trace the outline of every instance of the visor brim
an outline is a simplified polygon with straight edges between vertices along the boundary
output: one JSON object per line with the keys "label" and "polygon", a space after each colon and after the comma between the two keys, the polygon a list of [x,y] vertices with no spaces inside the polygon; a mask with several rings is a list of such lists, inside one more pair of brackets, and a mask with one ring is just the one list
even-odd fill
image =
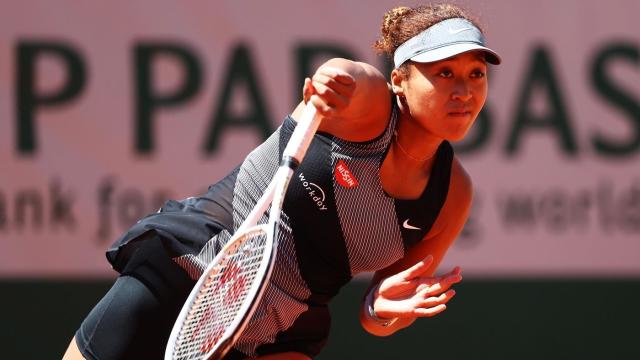
{"label": "visor brim", "polygon": [[494,51],[486,47],[473,43],[463,43],[459,44],[453,44],[434,49],[421,53],[410,58],[411,61],[422,63],[428,63],[443,60],[470,51],[480,51],[484,53],[487,62],[494,65],[498,65],[502,62],[500,56]]}

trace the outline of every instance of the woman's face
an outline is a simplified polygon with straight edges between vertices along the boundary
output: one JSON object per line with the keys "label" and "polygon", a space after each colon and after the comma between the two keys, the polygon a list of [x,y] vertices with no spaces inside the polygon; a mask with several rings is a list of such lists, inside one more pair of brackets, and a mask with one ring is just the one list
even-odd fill
{"label": "woman's face", "polygon": [[404,96],[406,109],[419,126],[436,136],[451,141],[459,140],[464,137],[479,113],[485,102],[488,90],[487,76],[487,66],[482,53],[478,51],[464,53],[441,61],[430,63],[409,63],[409,76],[403,76],[395,69],[396,75],[392,74],[393,89],[396,94]]}

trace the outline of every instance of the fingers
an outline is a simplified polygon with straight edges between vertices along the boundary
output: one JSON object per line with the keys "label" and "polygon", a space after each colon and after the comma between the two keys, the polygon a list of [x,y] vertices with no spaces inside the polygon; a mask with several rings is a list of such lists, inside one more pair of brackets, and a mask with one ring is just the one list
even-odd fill
{"label": "fingers", "polygon": [[347,107],[350,101],[350,97],[345,96],[336,91],[336,89],[331,87],[327,84],[312,80],[313,87],[317,95],[329,106],[334,109],[343,109]]}
{"label": "fingers", "polygon": [[416,282],[416,291],[419,293],[423,293],[426,295],[431,295],[431,296],[439,294],[447,290],[454,284],[458,283],[462,281],[462,277],[459,270],[457,271],[454,270],[450,273],[437,278],[422,278],[414,279],[414,282]]}
{"label": "fingers", "polygon": [[322,98],[315,94],[310,97],[309,102],[313,104],[319,114],[328,117],[333,115],[337,112],[335,107],[331,104],[326,101]]}
{"label": "fingers", "polygon": [[406,280],[414,279],[422,275],[426,271],[427,271],[429,267],[433,262],[433,256],[429,255],[426,258],[409,268],[400,273],[402,277]]}
{"label": "fingers", "polygon": [[337,94],[343,97],[351,97],[355,89],[355,82],[350,82],[346,83],[340,82],[340,80],[325,74],[321,73],[316,73],[312,79],[314,86],[318,85],[322,85],[327,87],[333,91]]}
{"label": "fingers", "polygon": [[[448,273],[438,277],[425,276],[425,272],[433,262],[433,258],[429,256],[407,270],[383,280],[380,284],[375,302],[376,306],[376,313],[380,312],[385,317],[429,317],[438,314],[446,309],[446,305],[457,293],[450,287],[462,280],[461,269],[456,267]],[[409,279],[406,277],[414,277]]]}
{"label": "fingers", "polygon": [[415,316],[424,317],[429,317],[438,314],[446,309],[446,303],[450,301],[455,295],[455,290],[449,290],[436,297],[430,297],[425,299],[418,303],[418,305],[413,312]]}
{"label": "fingers", "polygon": [[305,103],[311,102],[317,109],[319,113],[325,116],[332,116],[337,114],[348,106],[355,90],[356,84],[355,80],[351,75],[340,69],[329,67],[321,67],[313,76],[311,79],[307,78],[304,83],[303,90],[303,99]]}
{"label": "fingers", "polygon": [[304,82],[303,89],[303,100],[306,105],[309,101],[311,96],[313,95],[314,91],[312,84],[311,79],[307,77]]}
{"label": "fingers", "polygon": [[442,304],[432,308],[423,308],[415,309],[413,313],[413,316],[418,317],[431,317],[436,315],[442,312],[446,309],[446,305]]}
{"label": "fingers", "polygon": [[424,298],[419,301],[418,306],[422,308],[427,308],[434,307],[441,304],[445,304],[454,297],[456,293],[455,290],[451,289],[437,296],[428,297]]}
{"label": "fingers", "polygon": [[375,312],[382,317],[388,318],[399,317],[427,317],[435,315],[445,310],[447,304],[456,294],[455,290],[451,289],[436,296],[430,296],[423,294],[417,294],[410,298],[400,299],[378,298],[374,300]]}
{"label": "fingers", "polygon": [[324,66],[319,68],[316,74],[322,74],[334,79],[338,82],[344,85],[354,85],[356,81],[355,82],[355,78],[345,71],[334,67],[328,66]]}

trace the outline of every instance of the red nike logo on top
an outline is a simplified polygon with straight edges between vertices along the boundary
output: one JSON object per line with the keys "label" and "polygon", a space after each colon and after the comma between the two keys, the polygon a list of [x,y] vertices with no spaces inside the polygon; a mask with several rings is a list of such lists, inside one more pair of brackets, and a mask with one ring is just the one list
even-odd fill
{"label": "red nike logo on top", "polygon": [[358,186],[358,181],[348,168],[346,164],[343,160],[339,160],[334,170],[334,174],[337,181],[340,185],[346,188],[352,188]]}

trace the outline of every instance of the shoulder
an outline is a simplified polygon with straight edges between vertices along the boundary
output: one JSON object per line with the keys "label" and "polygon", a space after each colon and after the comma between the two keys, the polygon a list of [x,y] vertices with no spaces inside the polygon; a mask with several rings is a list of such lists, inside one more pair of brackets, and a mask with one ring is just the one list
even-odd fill
{"label": "shoulder", "polygon": [[386,84],[385,76],[375,67],[365,62],[355,61],[343,58],[333,58],[328,60],[319,67],[333,67],[341,69],[351,74],[358,80],[376,81]]}
{"label": "shoulder", "polygon": [[341,58],[333,58],[328,60],[319,66],[318,70],[325,68],[332,68],[341,70],[347,73],[353,77],[356,83],[355,96],[359,95],[359,93],[365,93],[369,96],[380,96],[389,99],[390,95],[389,86],[384,75],[375,67],[368,63]]}

